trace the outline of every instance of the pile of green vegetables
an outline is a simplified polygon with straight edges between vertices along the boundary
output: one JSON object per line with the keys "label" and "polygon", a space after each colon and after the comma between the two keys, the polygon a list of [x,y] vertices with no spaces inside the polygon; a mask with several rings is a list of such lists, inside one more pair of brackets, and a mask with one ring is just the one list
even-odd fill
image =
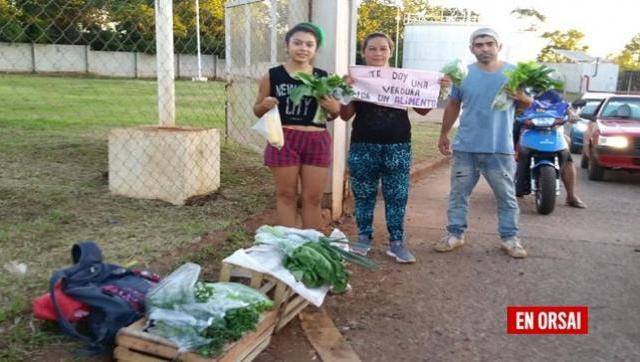
{"label": "pile of green vegetables", "polygon": [[494,100],[492,105],[494,109],[505,110],[511,105],[511,101],[508,96],[509,93],[513,94],[520,90],[524,90],[532,94],[536,94],[553,89],[561,91],[564,87],[564,83],[553,78],[554,70],[545,65],[539,64],[533,60],[529,62],[521,62],[512,70],[504,71],[507,77],[507,81]]}
{"label": "pile of green vegetables", "polygon": [[283,264],[286,269],[290,271],[297,281],[301,281],[306,286],[310,288],[316,288],[326,285],[331,286],[332,290],[337,293],[344,292],[347,287],[349,274],[345,266],[345,262],[352,262],[368,268],[375,268],[379,265],[370,259],[345,250],[339,245],[347,245],[349,240],[325,237],[320,233],[313,230],[302,230],[280,227],[262,226],[257,230],[256,245],[272,245],[278,248],[284,253]]}
{"label": "pile of green vegetables", "polygon": [[[295,106],[299,105],[303,97],[307,96],[319,99],[330,96],[335,98],[344,104],[348,103],[353,93],[352,87],[343,80],[340,76],[333,74],[323,77],[316,77],[315,75],[301,72],[297,72],[292,75],[293,78],[303,83],[291,90],[289,97]],[[327,111],[318,104],[317,110],[314,116],[313,123],[318,124],[325,124],[328,118]]]}
{"label": "pile of green vegetables", "polygon": [[[440,71],[440,72],[450,77],[453,86],[460,87],[462,82],[467,75],[468,69],[461,60],[457,59],[445,65]],[[451,87],[441,87],[440,92],[439,99],[445,99],[449,97],[451,91]]]}
{"label": "pile of green vegetables", "polygon": [[231,283],[210,283],[198,282],[195,287],[194,292],[197,302],[206,304],[216,300],[216,298],[222,298],[232,301],[239,301],[247,305],[244,307],[233,308],[226,310],[223,317],[214,319],[209,327],[208,327],[200,334],[211,341],[205,345],[198,348],[198,353],[208,357],[217,355],[221,353],[225,344],[239,340],[246,332],[255,330],[260,318],[261,314],[273,307],[273,302],[256,290],[241,284]]}
{"label": "pile of green vegetables", "polygon": [[287,268],[298,281],[302,281],[308,288],[315,288],[329,284],[335,292],[340,293],[346,290],[348,282],[348,274],[343,261],[350,261],[369,268],[374,268],[378,266],[369,259],[346,251],[331,244],[331,240],[327,238],[321,238],[318,242],[310,241],[295,249],[290,255],[286,255],[283,261],[283,265]]}
{"label": "pile of green vegetables", "polygon": [[[216,356],[222,352],[226,344],[239,340],[246,332],[255,330],[262,313],[273,308],[273,302],[257,290],[238,283],[214,283],[196,282],[199,269],[192,268],[186,271],[183,266],[167,278],[174,279],[161,285],[160,290],[152,291],[147,299],[148,319],[148,332],[171,340],[183,351],[195,351],[206,357]],[[190,267],[195,264],[184,265]]]}

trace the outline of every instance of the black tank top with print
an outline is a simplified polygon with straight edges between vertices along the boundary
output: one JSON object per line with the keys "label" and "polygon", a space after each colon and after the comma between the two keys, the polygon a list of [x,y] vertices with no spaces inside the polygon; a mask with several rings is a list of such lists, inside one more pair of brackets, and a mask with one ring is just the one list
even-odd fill
{"label": "black tank top with print", "polygon": [[407,110],[388,107],[366,102],[354,101],[356,115],[352,125],[351,143],[365,143],[384,144],[407,143],[411,141],[411,126]]}
{"label": "black tank top with print", "polygon": [[[269,69],[270,89],[270,96],[275,97],[279,103],[278,107],[282,124],[287,125],[314,126],[324,128],[326,125],[319,125],[311,123],[319,106],[314,97],[303,97],[299,105],[295,106],[288,96],[290,91],[297,86],[304,83],[292,78],[282,64],[276,67]],[[327,72],[318,68],[313,68],[313,74],[317,77],[327,76]]]}

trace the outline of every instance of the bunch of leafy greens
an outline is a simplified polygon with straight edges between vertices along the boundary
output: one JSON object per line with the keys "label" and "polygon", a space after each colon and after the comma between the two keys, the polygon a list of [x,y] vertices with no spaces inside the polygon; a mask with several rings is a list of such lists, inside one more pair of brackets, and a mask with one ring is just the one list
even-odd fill
{"label": "bunch of leafy greens", "polygon": [[[299,105],[303,97],[307,96],[316,98],[317,100],[329,96],[337,99],[344,104],[348,103],[353,93],[352,87],[348,84],[339,76],[334,74],[324,77],[316,77],[315,75],[301,72],[297,72],[292,75],[293,78],[303,83],[291,90],[289,97],[295,106]],[[326,123],[328,116],[327,111],[318,104],[317,110],[314,116],[313,123],[318,124],[322,124]]]}
{"label": "bunch of leafy greens", "polygon": [[[440,71],[442,74],[449,76],[454,86],[459,87],[466,76],[468,72],[467,68],[464,64],[460,59],[457,59],[445,65]],[[451,91],[451,87],[440,87],[440,99],[447,99]]]}
{"label": "bunch of leafy greens", "polygon": [[368,268],[376,268],[378,264],[367,258],[344,250],[341,246],[349,245],[347,238],[326,237],[321,233],[314,230],[302,230],[277,226],[273,227],[265,225],[257,229],[255,241],[256,245],[270,245],[280,250],[284,255],[282,262],[284,267],[299,281],[309,288],[317,288],[329,284],[335,292],[343,292],[347,287],[349,275],[345,267],[345,261],[352,262]]}
{"label": "bunch of leafy greens", "polygon": [[507,93],[515,93],[519,90],[524,90],[533,94],[537,94],[552,89],[560,91],[564,89],[564,83],[558,80],[553,77],[555,71],[545,65],[539,64],[533,60],[529,62],[521,62],[512,70],[504,71],[507,77],[507,81],[494,100],[492,105],[494,109],[504,110],[508,109],[511,103]]}
{"label": "bunch of leafy greens", "polygon": [[209,343],[197,349],[202,356],[215,356],[221,353],[225,344],[239,340],[246,332],[255,330],[261,314],[273,307],[273,302],[256,290],[241,284],[233,283],[208,283],[198,282],[195,287],[195,297],[201,303],[212,303],[224,307],[225,301],[238,302],[246,305],[245,307],[233,308],[226,310],[222,319],[218,319],[202,332],[203,337],[211,339]]}
{"label": "bunch of leafy greens", "polygon": [[348,273],[344,264],[345,260],[350,261],[369,268],[374,268],[378,265],[369,259],[346,251],[332,244],[335,241],[328,238],[321,238],[318,242],[310,241],[295,249],[290,255],[286,255],[283,261],[283,265],[287,268],[298,281],[302,281],[307,287],[314,288],[329,284],[335,292],[340,293],[346,290],[348,282]]}

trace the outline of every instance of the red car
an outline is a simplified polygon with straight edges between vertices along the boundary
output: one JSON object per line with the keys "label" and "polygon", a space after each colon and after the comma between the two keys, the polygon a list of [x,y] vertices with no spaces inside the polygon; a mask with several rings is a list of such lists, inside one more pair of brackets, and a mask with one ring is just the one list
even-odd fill
{"label": "red car", "polygon": [[588,177],[592,180],[602,180],[606,170],[624,170],[632,172],[640,172],[640,95],[613,95],[604,99],[592,114],[581,114],[581,117],[591,120],[584,137],[583,148],[583,154],[581,166],[588,169]]}

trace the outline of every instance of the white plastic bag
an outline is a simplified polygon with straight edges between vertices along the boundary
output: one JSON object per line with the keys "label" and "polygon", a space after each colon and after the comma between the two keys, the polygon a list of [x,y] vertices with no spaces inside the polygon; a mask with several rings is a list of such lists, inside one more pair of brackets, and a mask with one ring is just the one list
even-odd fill
{"label": "white plastic bag", "polygon": [[263,115],[252,128],[265,138],[274,148],[281,149],[284,145],[284,136],[281,121],[277,105]]}

